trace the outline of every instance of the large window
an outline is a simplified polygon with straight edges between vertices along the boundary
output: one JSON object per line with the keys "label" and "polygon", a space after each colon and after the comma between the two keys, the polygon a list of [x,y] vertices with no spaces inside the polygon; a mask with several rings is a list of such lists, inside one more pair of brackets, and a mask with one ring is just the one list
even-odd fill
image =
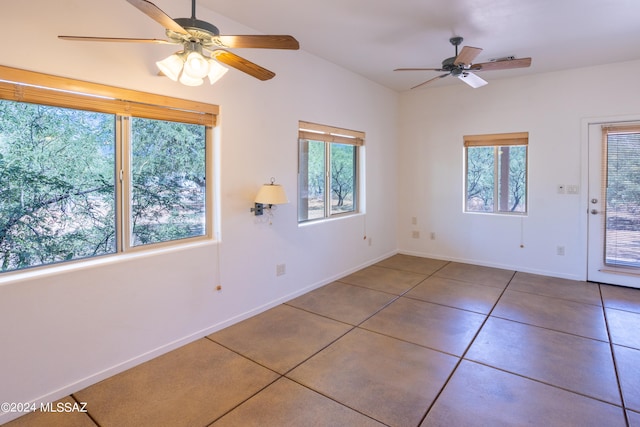
{"label": "large window", "polygon": [[523,214],[527,212],[527,158],[528,132],[518,133],[464,136],[464,143],[466,168],[465,181],[465,212],[476,212],[510,214]]}
{"label": "large window", "polygon": [[300,121],[299,126],[298,161],[298,222],[304,222],[326,218],[336,215],[358,212],[359,185],[358,180],[358,150],[364,143],[364,133],[360,132]]}
{"label": "large window", "polygon": [[[0,67],[0,240],[0,272],[8,271],[127,251],[150,245],[211,236],[211,142],[217,107],[76,81]],[[195,111],[203,107],[210,112]]]}

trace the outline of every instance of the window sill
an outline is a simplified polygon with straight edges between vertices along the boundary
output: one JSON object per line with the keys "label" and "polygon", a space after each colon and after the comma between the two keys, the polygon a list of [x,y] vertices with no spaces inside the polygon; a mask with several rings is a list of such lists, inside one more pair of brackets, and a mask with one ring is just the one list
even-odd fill
{"label": "window sill", "polygon": [[356,217],[363,216],[366,214],[363,212],[355,212],[353,213],[348,213],[338,214],[328,218],[322,218],[300,222],[297,224],[299,228],[307,227],[309,226],[342,220],[347,218],[351,218]]}

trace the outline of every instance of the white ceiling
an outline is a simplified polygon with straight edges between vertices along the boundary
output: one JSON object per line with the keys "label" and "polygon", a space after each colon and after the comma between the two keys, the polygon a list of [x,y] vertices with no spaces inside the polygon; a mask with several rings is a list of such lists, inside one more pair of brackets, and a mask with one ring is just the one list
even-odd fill
{"label": "white ceiling", "polygon": [[[448,40],[454,35],[464,37],[463,45],[484,48],[474,63],[486,62],[493,58],[512,56],[518,58],[533,57],[532,67],[525,69],[481,72],[481,77],[490,82],[500,78],[640,59],[640,0],[316,0],[198,0],[198,4],[265,34],[290,34],[298,39],[302,49],[397,91],[403,91],[441,73],[428,71],[394,72],[395,67],[439,67],[443,59],[454,56],[455,50]],[[438,81],[436,85],[465,83],[450,77]],[[637,78],[626,76],[622,67],[620,73],[611,78]],[[179,0],[186,3],[185,9],[190,12],[190,1]],[[229,34],[221,28],[221,34]]]}

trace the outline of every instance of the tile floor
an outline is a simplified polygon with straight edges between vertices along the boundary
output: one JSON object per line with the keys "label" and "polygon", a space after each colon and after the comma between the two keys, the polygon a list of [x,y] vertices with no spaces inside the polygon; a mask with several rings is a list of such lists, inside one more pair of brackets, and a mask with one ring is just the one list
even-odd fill
{"label": "tile floor", "polygon": [[478,266],[400,255],[396,255],[379,263],[71,395],[62,402],[87,402],[88,413],[32,413],[7,424],[11,426],[262,426],[623,426],[640,427],[640,290],[559,279]]}

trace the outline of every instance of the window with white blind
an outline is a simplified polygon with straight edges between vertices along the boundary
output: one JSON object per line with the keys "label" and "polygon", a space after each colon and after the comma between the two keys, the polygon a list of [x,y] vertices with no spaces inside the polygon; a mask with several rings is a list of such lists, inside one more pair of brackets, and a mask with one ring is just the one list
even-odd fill
{"label": "window with white blind", "polygon": [[464,211],[471,212],[510,214],[527,214],[527,162],[528,132],[513,133],[464,136],[465,166],[465,192]]}
{"label": "window with white blind", "polygon": [[358,212],[359,184],[358,176],[359,162],[359,151],[364,144],[364,132],[350,130],[308,122],[300,121],[298,139],[298,222],[300,223],[327,218],[339,215],[345,215]]}
{"label": "window with white blind", "polygon": [[85,82],[5,67],[0,67],[0,203],[0,272],[10,271],[136,250],[143,247],[212,237],[213,191],[212,131],[218,110],[217,106]]}
{"label": "window with white blind", "polygon": [[607,126],[603,127],[604,168],[602,189],[605,193],[603,198],[606,202],[603,225],[605,234],[605,266],[640,268],[640,126]]}

